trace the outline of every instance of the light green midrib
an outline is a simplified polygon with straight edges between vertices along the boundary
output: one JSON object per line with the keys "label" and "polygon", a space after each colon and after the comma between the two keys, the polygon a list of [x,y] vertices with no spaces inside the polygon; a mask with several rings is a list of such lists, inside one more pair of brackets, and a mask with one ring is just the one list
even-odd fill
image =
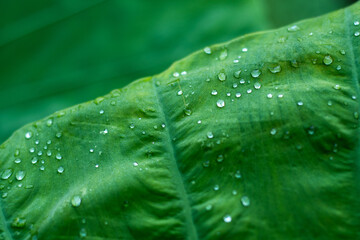
{"label": "light green midrib", "polygon": [[169,152],[172,159],[169,161],[170,165],[170,169],[173,174],[172,175],[175,181],[176,187],[183,203],[184,209],[185,220],[187,235],[184,239],[199,240],[196,227],[194,223],[191,206],[189,198],[187,192],[185,188],[185,183],[180,171],[177,160],[175,147],[172,140],[171,135],[171,125],[169,124],[169,120],[164,110],[163,102],[161,97],[158,93],[157,88],[154,82],[154,79],[151,79],[154,90],[157,103],[160,109],[160,113],[166,127],[165,130],[167,135],[168,141],[166,141],[167,145],[166,148]]}
{"label": "light green midrib", "polygon": [[[351,18],[353,14],[350,12],[350,8],[346,8],[344,11],[345,18],[344,21],[346,32],[346,38],[347,44],[350,50],[349,55],[351,59],[352,75],[352,79],[354,83],[358,96],[360,95],[359,76],[357,69],[357,65],[355,55],[355,51],[352,42],[352,35],[351,30],[349,26],[352,23]],[[358,141],[356,146],[355,155],[355,182],[357,189],[355,190],[356,192],[360,193],[360,139],[359,141],[360,135],[360,129],[358,125],[357,131],[357,135]],[[360,211],[360,202],[357,203],[358,211],[359,211]],[[360,233],[356,233],[358,234],[357,239],[360,239]],[[357,215],[360,216],[360,212],[357,212],[356,216]],[[359,113],[360,111],[360,105],[358,111]]]}
{"label": "light green midrib", "polygon": [[10,229],[8,227],[4,212],[4,210],[2,206],[2,203],[0,207],[1,208],[0,215],[0,220],[2,224],[5,236],[5,240],[12,240],[14,239],[11,234]]}

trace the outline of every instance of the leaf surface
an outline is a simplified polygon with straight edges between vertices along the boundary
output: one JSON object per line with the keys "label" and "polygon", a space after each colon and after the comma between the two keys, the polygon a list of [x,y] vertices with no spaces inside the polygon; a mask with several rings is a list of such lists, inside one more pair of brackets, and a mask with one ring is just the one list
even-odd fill
{"label": "leaf surface", "polygon": [[248,35],[195,53],[176,63],[163,73],[136,81],[103,97],[56,113],[44,119],[21,128],[10,139],[0,146],[1,180],[1,209],[0,230],[2,239],[268,239],[358,239],[360,223],[359,115],[359,35],[360,2],[350,7],[318,18],[307,20],[276,30]]}

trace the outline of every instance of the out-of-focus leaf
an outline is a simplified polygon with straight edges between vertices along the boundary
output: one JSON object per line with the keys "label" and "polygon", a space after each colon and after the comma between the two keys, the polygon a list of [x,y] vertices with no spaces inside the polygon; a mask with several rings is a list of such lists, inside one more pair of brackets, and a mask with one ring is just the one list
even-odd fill
{"label": "out-of-focus leaf", "polygon": [[[4,141],[13,131],[26,123],[43,117],[55,111],[96,97],[104,94],[112,89],[122,87],[134,79],[144,76],[155,74],[170,65],[173,61],[207,45],[227,40],[248,32],[263,30],[278,24],[288,23],[287,18],[296,19],[314,15],[346,5],[346,0],[330,0],[324,7],[316,8],[312,0],[303,0],[300,10],[287,15],[287,10],[280,7],[290,5],[282,0],[275,2],[268,0],[199,0],[168,1],[160,0],[149,1],[143,0],[121,1],[92,0],[82,1],[65,0],[59,1],[40,0],[26,1],[13,0],[0,2],[0,84],[0,142]],[[277,14],[269,16],[273,12]]]}
{"label": "out-of-focus leaf", "polygon": [[359,238],[360,218],[359,96],[360,56],[360,2],[351,7],[325,16],[300,22],[277,30],[253,34],[199,51],[176,63],[163,73],[137,81],[108,95],[54,114],[45,119],[23,127],[0,147],[1,185],[1,197],[0,232],[3,239],[80,239],[248,239],[313,239],[322,240]]}

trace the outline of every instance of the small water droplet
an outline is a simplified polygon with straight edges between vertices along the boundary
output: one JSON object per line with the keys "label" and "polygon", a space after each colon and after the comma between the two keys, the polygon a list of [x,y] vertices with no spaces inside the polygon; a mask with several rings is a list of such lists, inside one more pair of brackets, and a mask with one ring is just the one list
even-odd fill
{"label": "small water droplet", "polygon": [[341,88],[342,87],[338,84],[336,84],[333,88],[336,90],[340,90]]}
{"label": "small water droplet", "polygon": [[179,96],[183,95],[183,91],[181,90],[180,89],[177,93],[178,97]]}
{"label": "small water droplet", "polygon": [[200,124],[203,122],[200,120],[198,120],[197,123]]}
{"label": "small water droplet", "polygon": [[185,115],[190,116],[192,113],[193,112],[189,109],[184,109],[184,111]]}
{"label": "small water droplet", "polygon": [[303,106],[303,102],[302,101],[298,101],[297,104],[299,106]]}
{"label": "small water droplet", "polygon": [[267,98],[269,98],[269,99],[273,97],[273,96],[270,92],[268,95],[267,93]]}
{"label": "small water droplet", "polygon": [[242,52],[248,52],[248,48],[242,48]]}
{"label": "small water droplet", "polygon": [[16,179],[19,181],[23,180],[23,179],[25,176],[25,171],[18,171],[16,174]]}
{"label": "small water droplet", "polygon": [[188,73],[186,71],[182,71],[181,74],[183,76],[184,76]]}
{"label": "small water droplet", "polygon": [[94,149],[89,149],[89,152],[92,153],[94,152]]}
{"label": "small water droplet", "polygon": [[233,83],[233,85],[232,85],[234,89],[238,87],[238,84],[237,83]]}
{"label": "small water droplet", "polygon": [[28,139],[30,139],[32,136],[32,132],[26,132],[25,134],[25,138]]}
{"label": "small water droplet", "polygon": [[225,223],[229,223],[233,220],[232,219],[230,215],[225,215],[223,218],[223,219]]}
{"label": "small water droplet", "polygon": [[77,195],[73,197],[71,201],[72,206],[74,207],[78,207],[80,206],[82,201],[80,196]]}
{"label": "small water droplet", "polygon": [[236,98],[237,98],[241,97],[241,93],[237,93],[235,94]]}
{"label": "small water droplet", "polygon": [[278,94],[278,98],[283,98],[285,96],[282,94]]}
{"label": "small water droplet", "polygon": [[216,104],[219,108],[223,108],[225,105],[225,104],[224,100],[219,99]]}
{"label": "small water droplet", "polygon": [[240,179],[241,177],[241,175],[240,170],[237,170],[234,175],[236,177],[234,178]]}
{"label": "small water droplet", "polygon": [[135,126],[132,122],[129,127],[131,128],[129,129],[134,129]]}
{"label": "small water droplet", "polygon": [[250,200],[248,196],[244,196],[241,198],[241,202],[244,207],[248,207],[250,204]]}
{"label": "small water droplet", "polygon": [[207,132],[207,137],[210,139],[212,139],[214,136],[212,132]]}
{"label": "small water droplet", "polygon": [[307,133],[310,135],[314,135],[315,133],[315,127],[313,126],[311,126],[307,129]]}
{"label": "small water droplet", "polygon": [[17,158],[13,161],[18,164],[21,163],[21,159],[19,158]]}
{"label": "small water droplet", "polygon": [[64,169],[61,165],[60,167],[58,167],[57,171],[60,175],[61,174],[64,172]]}
{"label": "small water droplet", "polygon": [[246,92],[249,94],[252,93],[252,89],[248,89]]}
{"label": "small water droplet", "polygon": [[80,238],[86,238],[87,234],[86,229],[85,228],[81,228],[81,231],[80,229],[79,234]]}
{"label": "small water droplet", "polygon": [[14,218],[11,224],[12,227],[17,228],[24,228],[26,225],[26,219],[17,217],[15,218]]}
{"label": "small water droplet", "polygon": [[357,30],[354,34],[355,38],[356,37],[360,36],[360,32],[358,31]]}
{"label": "small water droplet", "polygon": [[244,84],[245,82],[244,78],[243,80],[242,78],[239,82],[240,84]]}
{"label": "small water droplet", "polygon": [[230,97],[231,95],[231,93],[229,91],[227,94],[226,92],[226,96]]}
{"label": "small water droplet", "polygon": [[354,112],[354,114],[353,114],[355,119],[359,119],[359,113],[358,112]]}
{"label": "small water droplet", "polygon": [[256,69],[251,72],[251,76],[255,78],[259,77],[261,75],[261,71],[257,69]]}
{"label": "small water droplet", "polygon": [[219,189],[219,185],[215,185],[213,188],[214,191],[218,191]]}
{"label": "small water droplet", "polygon": [[213,95],[214,96],[218,94],[217,90],[212,90],[211,95]]}
{"label": "small water droplet", "polygon": [[271,136],[272,135],[275,135],[277,132],[278,131],[274,128],[273,127],[270,131]]}
{"label": "small water droplet", "polygon": [[226,79],[226,74],[224,72],[220,72],[218,75],[218,79],[221,81],[225,81]]}
{"label": "small water droplet", "polygon": [[298,64],[297,60],[291,60],[291,62],[290,62],[292,67],[297,68],[299,67],[299,62]]}
{"label": "small water droplet", "polygon": [[31,161],[32,164],[36,164],[38,162],[38,158],[37,157],[33,157]]}
{"label": "small water droplet", "polygon": [[255,90],[256,89],[260,89],[261,88],[261,84],[258,82],[257,81],[254,85]]}
{"label": "small water droplet", "polygon": [[235,190],[233,190],[232,192],[232,196],[233,194],[234,196],[238,194],[239,193]]}
{"label": "small water droplet", "polygon": [[293,32],[301,30],[299,29],[301,28],[296,25],[294,25],[288,28],[288,32]]}
{"label": "small water droplet", "polygon": [[100,110],[99,113],[100,115],[104,114],[104,110]]}
{"label": "small water droplet", "polygon": [[340,53],[343,55],[347,54],[346,53],[346,51],[344,50],[340,50]]}
{"label": "small water droplet", "polygon": [[136,167],[139,165],[137,162],[133,162],[133,166]]}
{"label": "small water droplet", "polygon": [[210,47],[206,47],[202,50],[207,54],[211,54],[212,52]]}
{"label": "small water droplet", "polygon": [[210,162],[211,161],[207,160],[202,163],[202,164],[204,168],[206,168],[210,166]]}
{"label": "small water droplet", "polygon": [[342,69],[341,65],[339,65],[335,68],[339,71]]}
{"label": "small water droplet", "polygon": [[278,65],[272,68],[269,68],[270,72],[273,73],[278,73],[282,71],[280,70],[282,70],[280,65]]}
{"label": "small water droplet", "polygon": [[323,60],[323,62],[325,65],[329,65],[332,64],[333,60],[331,56],[330,55],[326,55]]}
{"label": "small water droplet", "polygon": [[241,70],[234,72],[234,77],[236,78],[240,78]]}
{"label": "small water droplet", "polygon": [[177,72],[174,72],[173,75],[175,77],[179,77],[181,75]]}
{"label": "small water droplet", "polygon": [[53,120],[52,119],[48,119],[46,122],[46,124],[48,127],[52,126],[53,122]]}
{"label": "small water droplet", "polygon": [[42,165],[39,169],[42,171],[46,170],[45,169],[44,165],[43,167]]}
{"label": "small water droplet", "polygon": [[59,132],[57,134],[56,132],[56,137],[59,138],[63,135],[61,134],[63,133]]}
{"label": "small water droplet", "polygon": [[206,211],[208,211],[212,210],[212,205],[210,204],[205,207]]}
{"label": "small water droplet", "polygon": [[355,26],[358,26],[360,23],[358,20],[355,20],[354,23]]}
{"label": "small water droplet", "polygon": [[217,159],[217,162],[221,163],[224,159],[223,155],[218,155],[216,161]]}
{"label": "small water droplet", "polygon": [[224,49],[220,54],[219,59],[222,60],[226,59],[228,55],[227,53],[227,49]]}

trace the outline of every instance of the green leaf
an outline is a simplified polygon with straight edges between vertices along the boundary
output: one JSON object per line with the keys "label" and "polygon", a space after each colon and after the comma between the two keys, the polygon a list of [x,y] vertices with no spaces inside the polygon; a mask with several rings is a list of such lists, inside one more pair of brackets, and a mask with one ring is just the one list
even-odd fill
{"label": "green leaf", "polygon": [[359,86],[360,26],[356,21],[360,20],[360,2],[350,7],[325,16],[300,22],[277,30],[252,34],[199,51],[176,63],[159,75],[141,79],[104,97],[62,111],[20,129],[0,147],[1,179],[1,210],[0,230],[2,239],[169,239],[358,239],[360,224],[359,101]]}
{"label": "green leaf", "polygon": [[123,87],[135,79],[155,74],[168,67],[173,61],[182,58],[190,53],[207,45],[228,40],[247,33],[267,29],[311,16],[316,16],[347,5],[347,0],[301,0],[301,8],[296,7],[295,11],[282,6],[289,6],[282,0],[193,0],[171,1],[157,0],[149,1],[145,0],[119,1],[93,0],[82,1],[64,0],[59,1],[35,0],[25,2],[21,0],[0,1],[1,16],[0,23],[0,106],[1,113],[0,124],[0,143],[4,141],[17,129],[25,124],[44,117],[54,112],[105,94],[113,89]]}

